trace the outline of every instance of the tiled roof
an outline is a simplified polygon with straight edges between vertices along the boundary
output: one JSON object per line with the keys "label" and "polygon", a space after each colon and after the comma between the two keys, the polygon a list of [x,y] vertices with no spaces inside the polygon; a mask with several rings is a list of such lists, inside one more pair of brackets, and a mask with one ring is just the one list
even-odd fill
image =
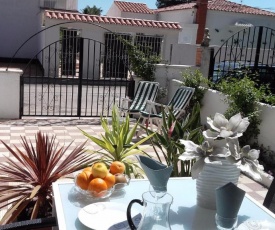
{"label": "tiled roof", "polygon": [[275,13],[257,8],[244,5],[228,1],[224,0],[213,0],[208,2],[208,9],[211,10],[223,11],[230,12],[248,14],[258,15],[275,16]]}
{"label": "tiled roof", "polygon": [[[275,13],[270,11],[262,10],[257,8],[244,5],[232,2],[225,0],[209,0],[208,3],[208,10],[212,10],[230,12],[246,14],[260,15],[271,16],[275,16]],[[193,8],[196,4],[195,2],[191,3],[186,3],[168,7],[163,8],[155,10],[155,12],[173,11],[176,10],[189,9]]]}
{"label": "tiled roof", "polygon": [[141,13],[150,14],[154,14],[154,11],[148,8],[146,4],[141,3],[137,3],[121,1],[114,1],[114,3],[120,10],[124,12]]}
{"label": "tiled roof", "polygon": [[173,6],[166,7],[155,10],[154,10],[156,13],[166,11],[182,10],[183,9],[191,9],[197,4],[194,2],[192,3],[188,3],[180,4]]}
{"label": "tiled roof", "polygon": [[134,26],[147,27],[154,28],[173,29],[181,29],[181,26],[176,22],[170,22],[162,21],[148,20],[140,19],[128,18],[112,17],[93,15],[84,14],[68,12],[46,10],[45,13],[45,17],[49,18],[50,19],[56,19],[72,21],[87,22],[97,23],[108,24],[124,25],[129,26]]}

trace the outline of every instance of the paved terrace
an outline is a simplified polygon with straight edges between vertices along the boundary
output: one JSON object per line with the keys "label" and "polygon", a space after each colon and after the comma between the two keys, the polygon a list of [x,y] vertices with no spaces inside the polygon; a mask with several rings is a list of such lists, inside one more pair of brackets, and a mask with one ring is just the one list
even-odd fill
{"label": "paved terrace", "polygon": [[[73,149],[77,145],[83,143],[87,138],[79,132],[79,128],[82,129],[92,135],[98,136],[101,133],[103,133],[99,118],[89,119],[73,119],[33,119],[11,120],[0,120],[0,139],[4,141],[11,146],[15,145],[17,146],[21,146],[21,140],[20,136],[25,136],[29,139],[35,141],[35,134],[40,130],[45,133],[54,134],[56,135],[56,137],[60,144],[68,145],[73,139],[74,141],[70,148]],[[261,185],[255,182],[249,178],[242,174],[239,180],[238,186],[244,190],[255,199],[260,203],[263,203],[264,198],[267,192],[267,188],[265,188]],[[10,155],[6,148],[0,143],[0,160],[2,161],[4,156],[10,157]],[[95,150],[100,149],[95,144],[88,140],[87,148]],[[148,145],[147,151],[150,155],[154,155],[153,149]],[[0,213],[0,218],[3,214],[3,209]]]}

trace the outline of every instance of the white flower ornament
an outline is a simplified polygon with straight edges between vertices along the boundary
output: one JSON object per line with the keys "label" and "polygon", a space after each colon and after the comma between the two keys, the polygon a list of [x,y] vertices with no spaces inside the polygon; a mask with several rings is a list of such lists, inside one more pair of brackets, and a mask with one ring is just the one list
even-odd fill
{"label": "white flower ornament", "polygon": [[198,178],[199,175],[203,168],[206,162],[207,163],[218,164],[222,164],[220,160],[222,158],[228,157],[230,154],[227,148],[221,147],[214,147],[210,145],[208,141],[204,141],[201,146],[200,146],[196,144],[191,141],[184,140],[180,140],[180,143],[184,145],[185,147],[185,151],[179,158],[179,159],[184,161],[188,160],[197,159],[192,168],[191,173],[192,178],[194,179]]}
{"label": "white flower ornament", "polygon": [[226,138],[236,138],[242,136],[242,133],[246,131],[247,127],[249,126],[249,122],[247,116],[246,118],[242,118],[240,113],[237,114],[233,116],[228,120],[227,120],[223,114],[217,113],[216,113],[213,120],[211,118],[207,117],[207,122],[210,126],[212,130],[210,130],[204,131],[204,135],[207,137],[212,138],[219,138],[217,137]]}
{"label": "white flower ornament", "polygon": [[229,141],[228,143],[231,154],[232,155],[227,158],[231,163],[238,165],[236,166],[241,169],[241,171],[248,173],[253,179],[257,180],[261,180],[261,178],[260,173],[264,170],[263,166],[259,163],[258,159],[259,157],[260,151],[255,149],[251,149],[249,145],[247,145],[242,148],[240,148],[238,143],[231,142]]}
{"label": "white flower ornament", "polygon": [[222,164],[221,159],[226,159],[233,164],[234,164],[244,172],[248,173],[252,177],[257,180],[262,180],[260,175],[263,170],[263,166],[259,164],[258,160],[259,154],[259,150],[251,149],[249,145],[240,148],[238,139],[246,130],[249,125],[248,117],[242,118],[240,112],[227,120],[223,114],[216,113],[213,120],[208,116],[207,121],[211,128],[203,132],[203,135],[205,140],[200,147],[191,141],[181,140],[179,142],[185,146],[185,152],[178,158],[183,161],[197,159],[192,168],[191,173],[193,179],[197,179],[205,164],[205,163]]}

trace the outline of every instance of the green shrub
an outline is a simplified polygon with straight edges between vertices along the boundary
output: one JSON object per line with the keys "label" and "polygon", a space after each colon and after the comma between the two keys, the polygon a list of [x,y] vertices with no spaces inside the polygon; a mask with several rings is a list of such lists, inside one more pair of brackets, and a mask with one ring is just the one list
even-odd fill
{"label": "green shrub", "polygon": [[246,76],[241,79],[234,78],[221,81],[222,82],[217,85],[217,89],[223,93],[227,96],[225,100],[228,103],[229,107],[224,115],[228,118],[239,112],[241,113],[243,117],[249,117],[250,124],[247,130],[244,134],[240,139],[240,144],[247,144],[249,141],[256,140],[260,132],[259,127],[261,121],[259,117],[259,108],[257,103],[264,101],[270,101],[274,100],[274,97],[266,94],[268,88],[264,86],[257,87],[257,83]]}
{"label": "green shrub", "polygon": [[191,99],[189,107],[193,108],[192,107],[198,102],[202,105],[202,100],[204,96],[205,90],[208,86],[210,83],[207,78],[204,77],[200,71],[196,69],[197,70],[187,70],[183,72],[182,73],[182,81],[184,86],[195,88],[195,91]]}

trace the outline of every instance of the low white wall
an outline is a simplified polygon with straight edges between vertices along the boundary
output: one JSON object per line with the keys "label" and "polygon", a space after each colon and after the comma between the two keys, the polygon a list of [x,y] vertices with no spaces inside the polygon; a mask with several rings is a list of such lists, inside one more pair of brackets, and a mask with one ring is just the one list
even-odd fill
{"label": "low white wall", "polygon": [[258,138],[260,144],[263,144],[264,147],[268,147],[269,146],[271,150],[275,151],[275,121],[274,123],[275,117],[275,106],[272,106],[264,104],[260,104],[259,106],[260,112],[261,110],[260,117],[261,121],[260,130],[260,134]]}
{"label": "low white wall", "polygon": [[[263,144],[264,148],[269,146],[271,150],[275,151],[275,121],[274,123],[275,115],[275,106],[265,105],[267,104],[259,104],[261,124],[260,125],[260,133],[258,137],[258,140],[259,144]],[[223,113],[225,112],[228,107],[228,106],[223,100],[225,96],[221,93],[217,91],[213,90],[206,90],[205,95],[203,99],[203,105],[201,109],[201,120],[202,124],[207,124],[206,121],[207,116],[213,118],[216,112]]]}
{"label": "low white wall", "polygon": [[168,89],[168,93],[166,101],[167,102],[171,99],[174,94],[175,91],[179,86],[180,85],[172,81],[173,79],[182,80],[182,72],[183,72],[189,69],[196,69],[197,67],[189,65],[173,65],[159,64],[157,65],[156,66],[156,70],[155,75],[156,81],[160,83],[160,87],[165,87]]}
{"label": "low white wall", "polygon": [[211,117],[213,118],[216,112],[221,113],[223,114],[226,110],[228,108],[228,104],[224,102],[224,100],[225,96],[220,92],[215,90],[207,89],[209,90],[205,90],[205,92],[204,97],[202,101],[201,116],[201,121],[203,125],[207,124],[207,117]]}
{"label": "low white wall", "polygon": [[0,67],[0,118],[9,119],[18,119],[20,116],[20,76],[22,73],[22,71],[18,69],[9,69],[9,71],[6,71],[6,69],[1,69]]}

